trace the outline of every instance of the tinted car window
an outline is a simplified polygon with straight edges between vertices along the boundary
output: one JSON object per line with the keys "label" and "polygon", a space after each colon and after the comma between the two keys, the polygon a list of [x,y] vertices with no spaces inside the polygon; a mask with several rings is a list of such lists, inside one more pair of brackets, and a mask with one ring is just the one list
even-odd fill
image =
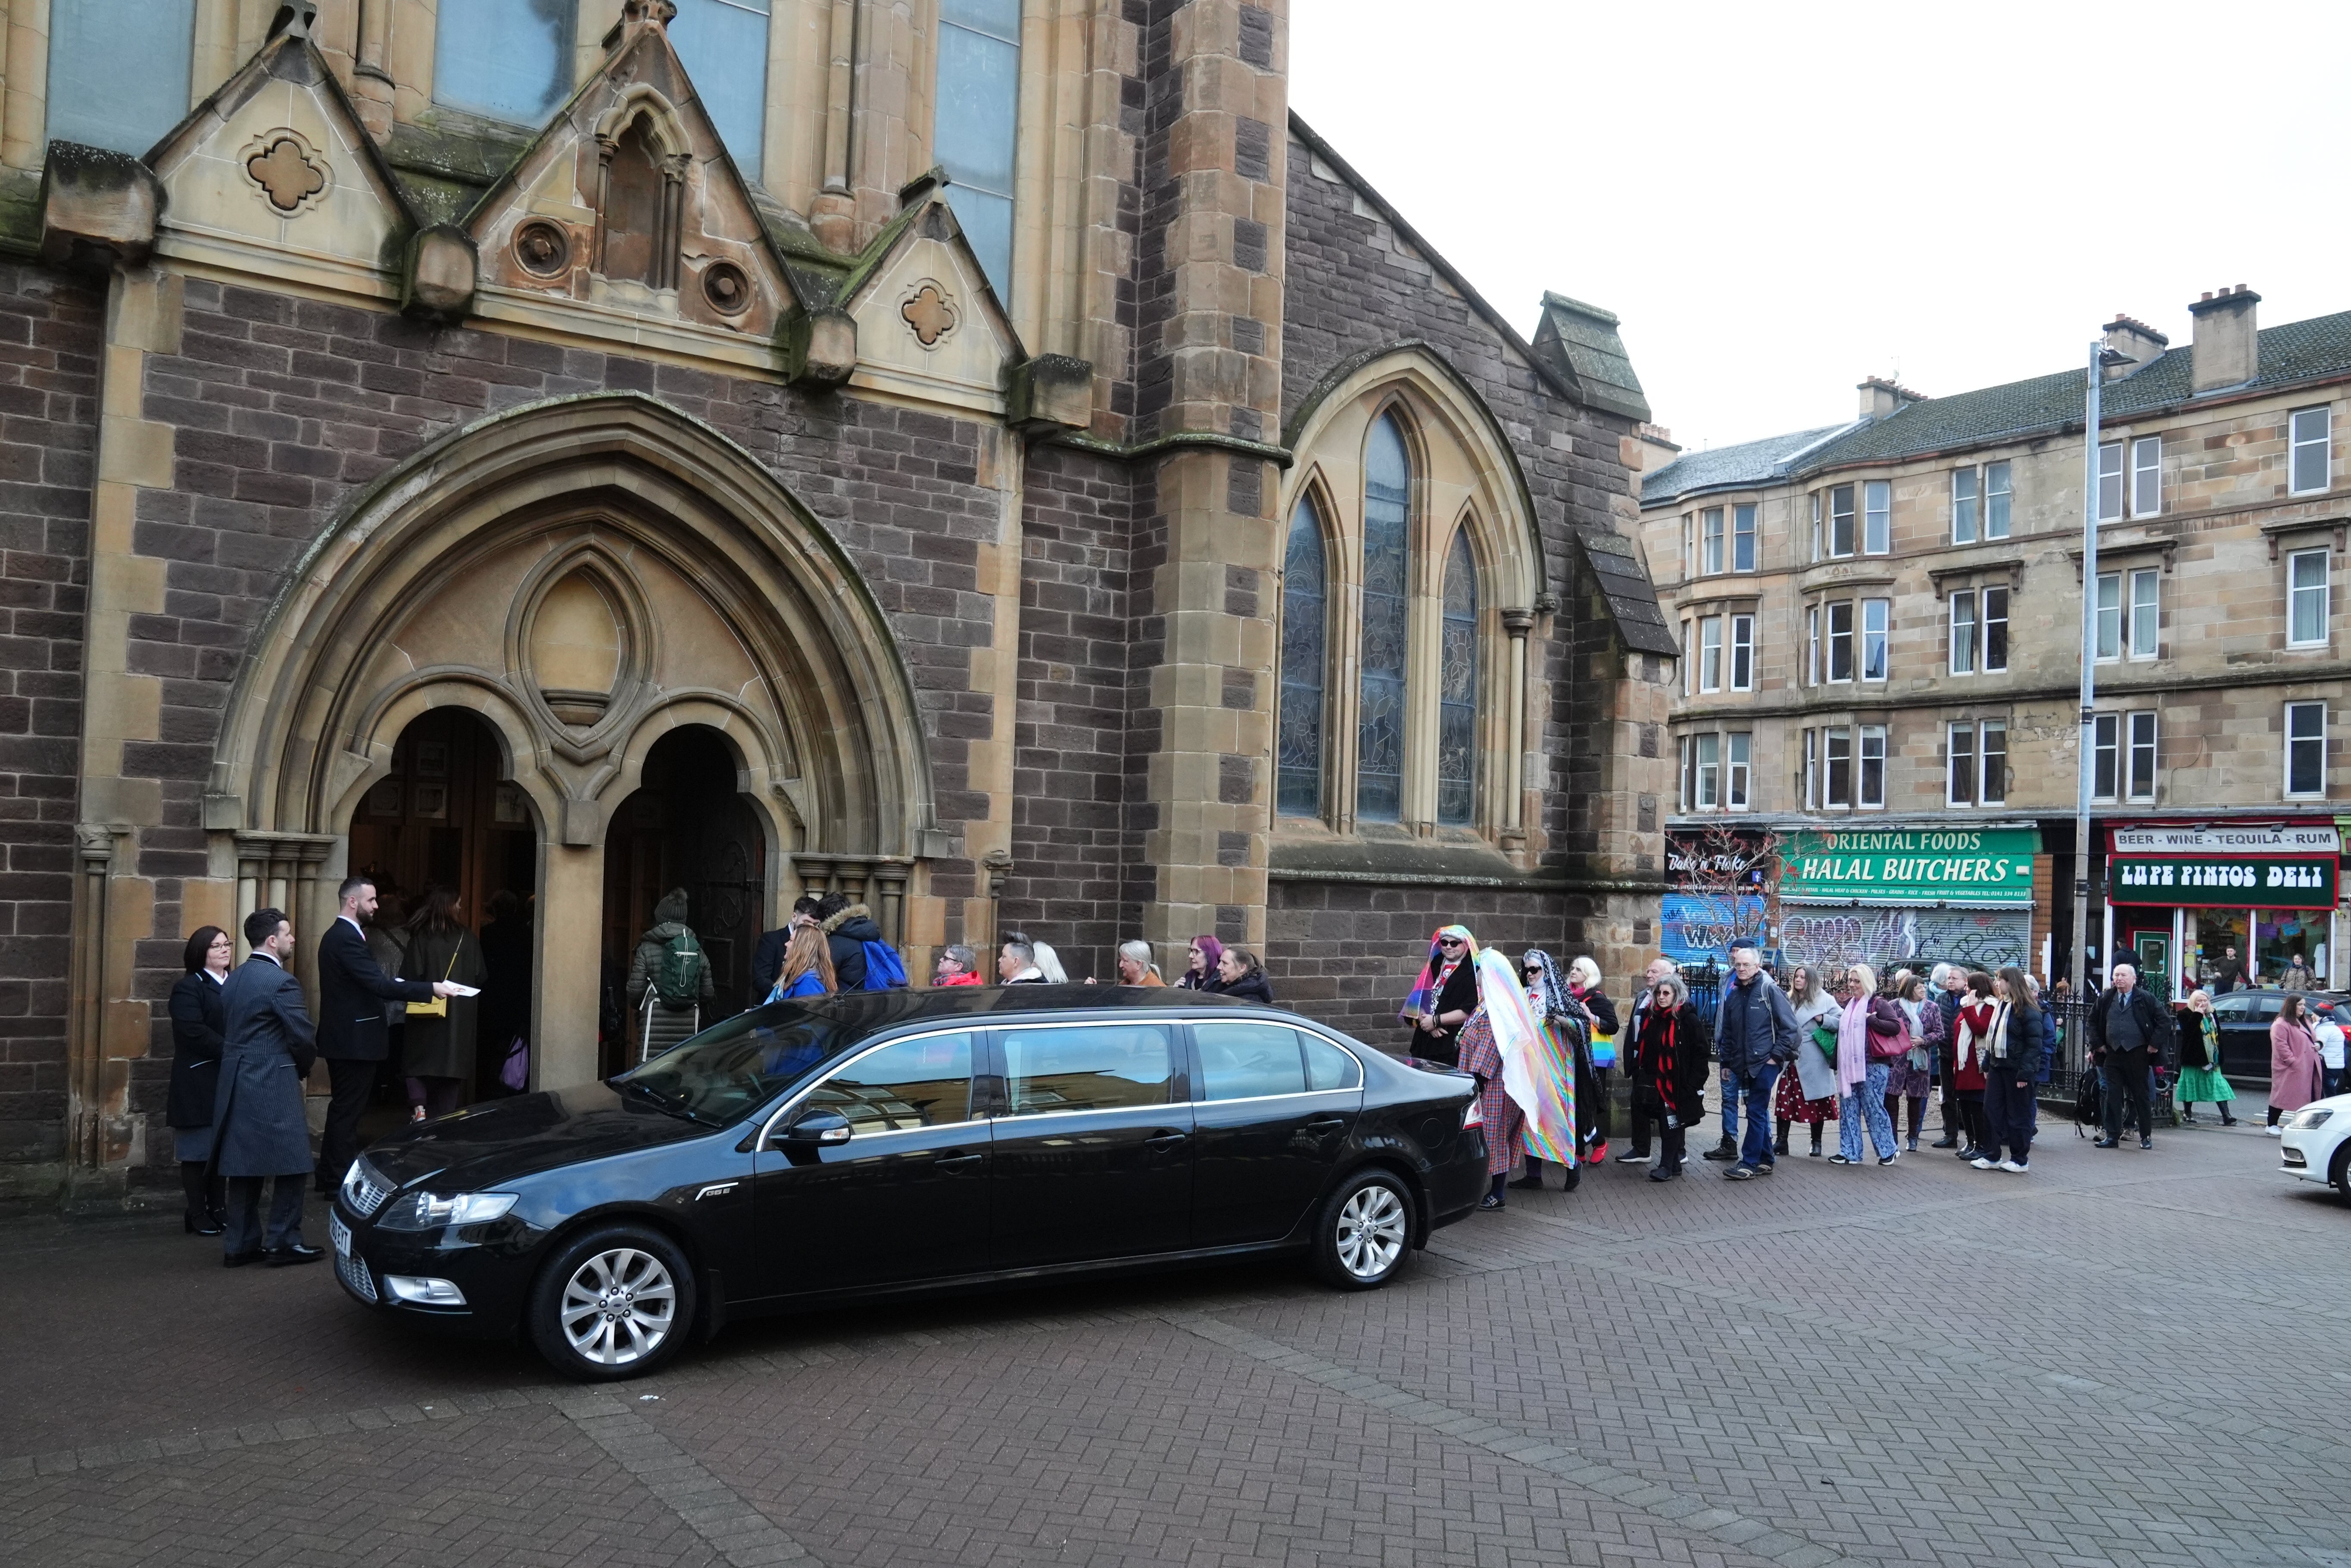
{"label": "tinted car window", "polygon": [[972,1036],[960,1033],[902,1041],[871,1052],[831,1075],[809,1096],[803,1105],[834,1109],[847,1118],[857,1135],[961,1122],[969,1119],[972,1063]]}
{"label": "tinted car window", "polygon": [[1172,1054],[1167,1030],[1160,1025],[1095,1024],[1060,1028],[1019,1027],[1000,1033],[1011,1114],[1022,1115],[1161,1105],[1168,1101],[1172,1078]]}
{"label": "tinted car window", "polygon": [[1315,1090],[1352,1088],[1360,1085],[1362,1068],[1351,1054],[1320,1037],[1301,1033],[1299,1037],[1305,1052],[1309,1088]]}
{"label": "tinted car window", "polygon": [[1258,1023],[1194,1023],[1193,1032],[1202,1065],[1205,1099],[1222,1100],[1303,1093],[1307,1084],[1296,1033],[1284,1026]]}
{"label": "tinted car window", "polygon": [[2282,1012],[2283,1002],[2283,994],[2260,996],[2255,1001],[2255,1020],[2265,1023],[2273,1020]]}
{"label": "tinted car window", "polygon": [[787,1002],[752,1010],[720,1023],[622,1075],[616,1082],[642,1085],[658,1097],[703,1119],[726,1126],[765,1103],[832,1054],[841,1029],[834,1021]]}
{"label": "tinted car window", "polygon": [[2232,994],[2216,999],[2212,1008],[2216,1015],[2225,1021],[2240,1020],[2249,1012],[2252,999],[2240,994]]}

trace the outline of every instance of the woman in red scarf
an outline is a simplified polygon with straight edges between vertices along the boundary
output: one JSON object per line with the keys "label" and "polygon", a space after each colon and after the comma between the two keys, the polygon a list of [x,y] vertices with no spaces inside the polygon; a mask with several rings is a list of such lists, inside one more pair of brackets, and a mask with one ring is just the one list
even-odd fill
{"label": "woman in red scarf", "polygon": [[1968,994],[1954,1021],[1951,1064],[1951,1091],[1964,1129],[1958,1158],[1972,1163],[1984,1159],[1990,1139],[1984,1104],[1986,1084],[1985,1064],[1999,1012],[1991,977],[1979,971],[1968,976]]}
{"label": "woman in red scarf", "polygon": [[1631,1054],[1633,1145],[1637,1150],[1646,1141],[1648,1122],[1658,1124],[1658,1160],[1648,1175],[1652,1181],[1668,1181],[1681,1175],[1687,1127],[1703,1115],[1703,1090],[1711,1068],[1708,1028],[1677,976],[1669,975],[1655,983],[1649,1005],[1641,1011]]}

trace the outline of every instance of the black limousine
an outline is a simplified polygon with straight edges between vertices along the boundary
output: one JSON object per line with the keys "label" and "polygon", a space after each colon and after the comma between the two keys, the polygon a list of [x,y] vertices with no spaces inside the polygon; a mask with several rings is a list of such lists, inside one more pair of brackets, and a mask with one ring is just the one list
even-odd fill
{"label": "black limousine", "polygon": [[380,1310],[489,1336],[527,1336],[559,1369],[588,1380],[637,1376],[735,1317],[923,1292],[1294,1253],[1337,1288],[1376,1288],[1438,1227],[1469,1213],[1487,1186],[1473,1080],[1453,1070],[1397,1061],[1307,1019],[1211,995],[1154,988],[1024,986],[866,993],[752,1009],[609,1081],[486,1104],[407,1128],[370,1147],[339,1190],[329,1225],[338,1277],[349,1294]]}

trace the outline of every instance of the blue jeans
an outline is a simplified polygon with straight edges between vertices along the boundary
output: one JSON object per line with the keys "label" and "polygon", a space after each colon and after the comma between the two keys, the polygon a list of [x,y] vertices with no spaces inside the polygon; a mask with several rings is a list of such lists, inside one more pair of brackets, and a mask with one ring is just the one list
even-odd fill
{"label": "blue jeans", "polygon": [[1774,1161],[1771,1124],[1771,1096],[1781,1068],[1777,1064],[1766,1064],[1740,1081],[1727,1080],[1724,1096],[1724,1119],[1726,1129],[1732,1126],[1732,1106],[1738,1094],[1743,1094],[1746,1101],[1746,1130],[1739,1163],[1751,1169],[1771,1166]]}
{"label": "blue jeans", "polygon": [[1735,1145],[1740,1143],[1737,1081],[1732,1074],[1726,1070],[1719,1074],[1721,1092],[1721,1105],[1720,1116],[1723,1143]]}
{"label": "blue jeans", "polygon": [[1863,1125],[1865,1117],[1869,1137],[1881,1159],[1895,1154],[1896,1147],[1895,1132],[1885,1105],[1886,1088],[1890,1076],[1890,1064],[1884,1062],[1870,1062],[1864,1085],[1842,1096],[1839,1111],[1840,1151],[1848,1161],[1858,1162],[1863,1157]]}

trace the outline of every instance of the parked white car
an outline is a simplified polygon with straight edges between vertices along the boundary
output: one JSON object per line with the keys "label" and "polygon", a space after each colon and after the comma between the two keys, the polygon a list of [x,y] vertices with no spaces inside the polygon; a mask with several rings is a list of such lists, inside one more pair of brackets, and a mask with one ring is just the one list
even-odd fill
{"label": "parked white car", "polygon": [[2345,1203],[2351,1203],[2351,1094],[2319,1100],[2284,1116],[2280,1141],[2283,1171],[2290,1175],[2333,1186]]}

